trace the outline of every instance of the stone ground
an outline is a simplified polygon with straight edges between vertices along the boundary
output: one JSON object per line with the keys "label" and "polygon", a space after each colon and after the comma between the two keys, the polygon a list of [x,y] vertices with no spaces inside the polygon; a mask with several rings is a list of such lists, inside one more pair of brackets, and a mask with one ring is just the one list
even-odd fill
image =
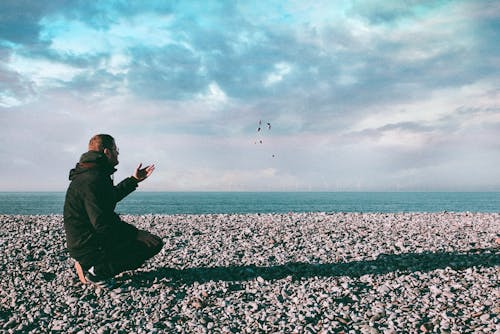
{"label": "stone ground", "polygon": [[125,273],[117,277],[118,289],[106,291],[79,283],[65,248],[62,216],[22,216],[0,215],[0,332],[123,333],[451,333],[500,333],[500,248],[494,243],[500,232],[500,213],[433,213],[366,214],[358,213],[308,213],[229,215],[122,216],[124,220],[162,236],[166,247],[138,271]]}

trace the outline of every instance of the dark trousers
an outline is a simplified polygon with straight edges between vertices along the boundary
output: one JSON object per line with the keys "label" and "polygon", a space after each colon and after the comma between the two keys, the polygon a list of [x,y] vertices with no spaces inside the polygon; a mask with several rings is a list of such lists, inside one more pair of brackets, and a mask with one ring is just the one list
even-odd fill
{"label": "dark trousers", "polygon": [[77,259],[84,270],[87,270],[94,266],[94,272],[98,278],[104,279],[112,277],[124,271],[137,269],[147,260],[158,254],[163,246],[163,243],[159,237],[160,244],[157,247],[148,247],[145,243],[135,240],[129,243],[122,243],[111,247],[105,250],[100,250],[97,252]]}

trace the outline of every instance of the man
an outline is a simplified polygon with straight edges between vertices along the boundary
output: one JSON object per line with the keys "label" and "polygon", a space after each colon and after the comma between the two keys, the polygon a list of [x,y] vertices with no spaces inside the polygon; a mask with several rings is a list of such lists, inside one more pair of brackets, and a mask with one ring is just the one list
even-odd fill
{"label": "man", "polygon": [[114,283],[112,278],[121,272],[138,268],[148,259],[157,254],[161,249],[163,245],[161,238],[122,221],[114,211],[117,202],[125,197],[137,188],[138,184],[150,176],[154,170],[154,164],[141,169],[142,163],[137,167],[133,175],[114,186],[112,176],[118,163],[119,152],[112,135],[100,134],[92,137],[89,143],[88,151],[82,155],[75,168],[70,171],[69,178],[71,182],[67,190],[64,207],[64,225],[68,250],[71,257],[76,260],[75,267],[81,283],[94,283],[99,286],[111,288]]}

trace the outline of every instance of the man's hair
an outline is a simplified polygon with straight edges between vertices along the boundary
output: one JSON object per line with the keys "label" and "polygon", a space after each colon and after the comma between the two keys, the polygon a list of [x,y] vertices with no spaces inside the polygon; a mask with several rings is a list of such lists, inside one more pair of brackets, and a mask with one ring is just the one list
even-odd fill
{"label": "man's hair", "polygon": [[95,135],[90,139],[88,147],[89,151],[94,151],[103,152],[105,148],[110,149],[112,149],[115,144],[114,138],[110,135],[106,134],[99,134]]}

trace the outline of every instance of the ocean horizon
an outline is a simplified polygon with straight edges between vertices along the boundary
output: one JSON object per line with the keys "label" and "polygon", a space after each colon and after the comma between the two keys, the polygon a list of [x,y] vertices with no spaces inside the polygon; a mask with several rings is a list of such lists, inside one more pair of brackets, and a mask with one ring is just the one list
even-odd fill
{"label": "ocean horizon", "polygon": [[[147,214],[239,214],[262,213],[312,212],[379,212],[383,213],[396,212],[483,212],[487,213],[500,212],[500,192],[155,192],[140,191],[130,194],[117,205],[116,212],[120,214],[142,215]],[[33,215],[63,214],[63,209],[65,192],[0,192],[0,214]]]}

